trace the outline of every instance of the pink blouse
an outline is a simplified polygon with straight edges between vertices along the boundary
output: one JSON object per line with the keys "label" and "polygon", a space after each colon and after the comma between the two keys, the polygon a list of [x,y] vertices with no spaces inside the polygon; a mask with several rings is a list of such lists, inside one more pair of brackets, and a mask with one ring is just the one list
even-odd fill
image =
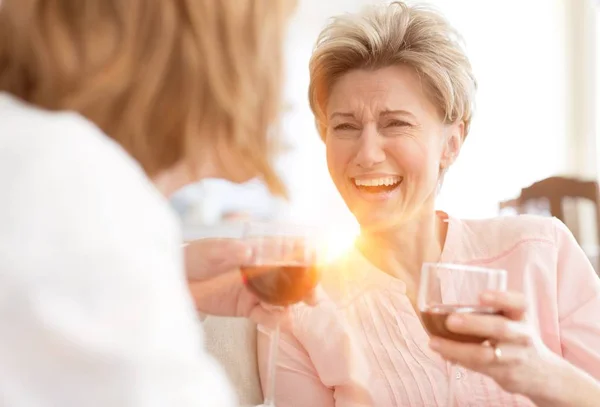
{"label": "pink blouse", "polygon": [[[448,364],[428,347],[429,338],[405,293],[405,286],[402,281],[379,270],[355,250],[323,273],[322,284],[331,301],[324,302],[315,308],[299,305],[294,308],[292,324],[282,328],[276,380],[276,403],[278,407],[423,406],[445,406],[449,376]],[[449,227],[441,261],[505,269],[508,273],[508,289],[525,293],[529,301],[528,323],[532,324],[550,349],[600,380],[600,280],[570,232],[561,222],[555,219],[530,216],[520,216],[478,220],[448,219]],[[534,406],[526,397],[505,393],[491,378],[459,367],[454,376],[457,401],[459,406]],[[266,383],[266,364],[269,339],[268,332],[261,328],[259,338],[259,361],[262,383]]]}

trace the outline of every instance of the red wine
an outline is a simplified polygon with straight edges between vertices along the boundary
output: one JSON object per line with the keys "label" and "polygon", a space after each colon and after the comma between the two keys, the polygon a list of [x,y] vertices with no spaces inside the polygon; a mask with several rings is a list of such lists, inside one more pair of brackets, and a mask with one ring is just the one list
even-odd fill
{"label": "red wine", "polygon": [[446,325],[446,321],[449,315],[453,313],[471,313],[495,315],[499,315],[500,312],[491,307],[477,306],[449,305],[436,305],[430,307],[423,311],[421,315],[424,326],[431,335],[445,338],[451,340],[466,343],[481,343],[488,339],[486,338],[470,335],[466,335],[455,333],[447,329]]}
{"label": "red wine", "polygon": [[318,272],[316,266],[312,265],[258,265],[256,266],[246,266],[241,268],[241,270],[244,282],[250,291],[254,293],[257,297],[268,304],[282,306],[290,305],[301,301],[317,285],[318,279]]}

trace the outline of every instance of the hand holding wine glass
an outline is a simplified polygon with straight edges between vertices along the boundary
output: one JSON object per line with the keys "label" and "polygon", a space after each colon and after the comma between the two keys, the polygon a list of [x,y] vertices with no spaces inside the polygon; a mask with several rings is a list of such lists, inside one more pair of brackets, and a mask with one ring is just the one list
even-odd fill
{"label": "hand holding wine glass", "polygon": [[506,391],[521,394],[531,399],[538,405],[544,405],[544,400],[563,397],[565,394],[551,394],[555,392],[565,392],[571,383],[574,389],[587,381],[582,372],[577,372],[569,363],[547,348],[541,339],[524,320],[526,309],[526,301],[524,295],[516,292],[496,291],[487,291],[480,294],[480,302],[483,307],[490,307],[499,311],[495,315],[461,314],[452,315],[446,322],[447,330],[457,335],[486,337],[493,346],[486,346],[470,343],[463,343],[440,337],[432,339],[430,346],[444,358],[471,370],[484,374],[492,378]]}
{"label": "hand holding wine glass", "polygon": [[[448,320],[453,319],[457,316],[475,316],[493,318],[498,318],[502,310],[492,304],[480,303],[481,294],[490,290],[506,291],[506,272],[502,270],[491,269],[461,265],[437,263],[425,263],[422,268],[418,297],[418,306],[424,326],[433,338],[432,341],[444,340],[451,343],[468,344],[469,346],[481,348],[483,342],[493,339],[484,332],[470,331],[454,331],[448,328]],[[454,393],[454,362],[460,362],[448,357],[450,365],[448,400],[448,406],[453,407],[455,402]]]}
{"label": "hand holding wine glass", "polygon": [[[257,298],[273,307],[286,307],[310,298],[318,283],[319,278],[317,266],[317,237],[314,231],[309,228],[298,226],[262,223],[250,223],[246,227],[244,235],[244,241],[251,249],[251,255],[241,269],[243,280],[247,287]],[[275,391],[275,373],[277,353],[279,338],[279,324],[271,335],[267,376],[267,382],[264,402],[262,406],[269,407],[275,407],[274,395]]]}
{"label": "hand holding wine glass", "polygon": [[[285,310],[264,307],[260,299],[252,292],[248,288],[240,277],[240,267],[247,264],[252,257],[252,245],[247,243],[240,239],[224,238],[205,238],[189,242],[185,246],[185,260],[188,285],[197,309],[202,314],[225,316],[235,316],[249,318],[258,324],[269,326],[275,326],[278,320],[286,316]],[[316,302],[313,292],[309,292],[302,300],[309,304]]]}

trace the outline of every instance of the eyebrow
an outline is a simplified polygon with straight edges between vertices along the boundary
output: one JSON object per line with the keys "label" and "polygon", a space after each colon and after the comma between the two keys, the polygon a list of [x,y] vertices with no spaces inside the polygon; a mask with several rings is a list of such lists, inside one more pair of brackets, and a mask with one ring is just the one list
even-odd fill
{"label": "eyebrow", "polygon": [[385,110],[380,113],[380,116],[399,115],[408,116],[413,118],[415,117],[411,112],[404,110]]}
{"label": "eyebrow", "polygon": [[329,118],[330,120],[336,117],[354,118],[354,114],[353,113],[341,112],[333,112],[335,113],[331,114]]}
{"label": "eyebrow", "polygon": [[[380,112],[380,116],[399,115],[408,116],[412,118],[416,117],[411,113],[409,111],[403,110],[384,110]],[[335,113],[331,114],[329,118],[330,120],[336,117],[351,118],[355,117],[353,113],[345,112],[333,112]]]}

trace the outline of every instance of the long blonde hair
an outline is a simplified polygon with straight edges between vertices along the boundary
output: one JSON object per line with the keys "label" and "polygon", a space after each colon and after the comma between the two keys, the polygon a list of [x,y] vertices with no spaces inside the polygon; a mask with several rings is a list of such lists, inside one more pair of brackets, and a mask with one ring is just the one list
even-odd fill
{"label": "long blonde hair", "polygon": [[279,112],[282,75],[282,48],[286,23],[294,5],[292,0],[0,0],[0,91],[6,91],[28,102],[46,109],[77,111],[100,127],[105,133],[120,143],[152,176],[183,160],[198,161],[209,145],[225,146],[236,157],[238,164],[263,177],[274,193],[283,193],[284,187],[270,164],[275,146],[268,133]]}

